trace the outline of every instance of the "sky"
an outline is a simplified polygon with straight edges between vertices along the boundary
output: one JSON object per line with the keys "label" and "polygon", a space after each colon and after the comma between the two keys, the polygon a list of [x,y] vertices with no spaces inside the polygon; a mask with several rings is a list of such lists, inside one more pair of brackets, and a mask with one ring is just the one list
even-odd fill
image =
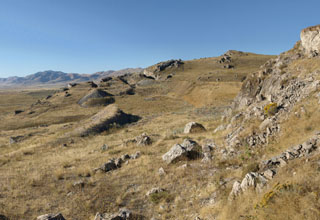
{"label": "sky", "polygon": [[320,20],[319,10],[320,6],[320,0],[231,0],[225,1],[217,0],[0,0],[0,77],[19,76],[25,76],[39,71],[54,70],[70,73],[93,73],[98,71],[115,70],[131,67],[146,67],[167,59],[181,59],[185,60],[204,57],[218,56],[231,49],[264,54],[278,54],[291,48],[299,39],[300,31],[306,27],[319,24]]}

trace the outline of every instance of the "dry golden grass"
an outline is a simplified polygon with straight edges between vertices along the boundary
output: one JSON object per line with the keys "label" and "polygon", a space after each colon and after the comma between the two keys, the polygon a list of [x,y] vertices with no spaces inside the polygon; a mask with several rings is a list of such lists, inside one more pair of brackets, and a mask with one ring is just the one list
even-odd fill
{"label": "dry golden grass", "polygon": [[[195,214],[209,213],[203,206],[216,189],[220,190],[219,198],[226,198],[231,186],[222,187],[219,182],[226,178],[239,177],[243,174],[239,168],[225,173],[225,168],[237,162],[216,159],[213,163],[204,164],[199,161],[183,161],[173,165],[166,165],[160,157],[175,144],[180,143],[188,136],[201,144],[207,138],[214,138],[219,147],[223,141],[223,134],[213,134],[213,130],[218,126],[221,113],[237,93],[241,84],[241,77],[255,70],[271,56],[248,55],[235,58],[236,70],[224,70],[215,58],[187,61],[184,69],[177,70],[173,78],[167,81],[146,86],[137,87],[135,95],[114,96],[115,102],[123,112],[143,117],[140,121],[103,133],[82,138],[65,136],[87,120],[105,107],[101,106],[83,108],[76,104],[91,89],[86,85],[79,85],[67,92],[72,95],[65,98],[65,92],[54,94],[52,98],[44,101],[45,95],[40,91],[36,91],[37,96],[26,100],[24,93],[5,92],[0,94],[0,102],[10,104],[1,109],[1,120],[6,123],[0,124],[0,212],[14,220],[31,219],[46,213],[62,212],[66,219],[93,219],[96,212],[115,212],[121,207],[125,206],[149,218],[153,216],[162,219],[193,219]],[[109,173],[94,173],[93,169],[100,166],[111,158],[116,158],[126,153],[131,154],[141,150],[142,156],[135,160],[131,160],[120,168]],[[152,138],[154,142],[151,146],[139,147],[133,144],[123,145],[124,141],[135,137],[146,131]],[[205,133],[183,135],[183,128],[189,121],[196,121],[208,128]],[[145,196],[147,191],[158,186],[167,189],[167,193],[153,202]],[[25,135],[27,138],[21,142],[9,145],[9,136]],[[13,111],[22,99],[24,113],[13,115]],[[210,74],[215,76],[208,80],[196,80]],[[159,176],[158,171],[162,166],[167,175]],[[100,148],[106,143],[110,149],[102,152]],[[186,169],[177,168],[186,163],[191,165]],[[73,186],[79,180],[84,181],[83,185]],[[31,106],[39,99],[44,103]],[[218,83],[214,78],[219,76],[221,79]],[[36,113],[28,114],[31,110]]]}

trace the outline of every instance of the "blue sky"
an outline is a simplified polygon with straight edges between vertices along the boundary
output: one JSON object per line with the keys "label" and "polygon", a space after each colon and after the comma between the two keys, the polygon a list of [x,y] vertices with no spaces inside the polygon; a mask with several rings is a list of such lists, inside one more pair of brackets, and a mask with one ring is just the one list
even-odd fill
{"label": "blue sky", "polygon": [[0,0],[0,77],[6,77],[15,75],[22,76],[45,70],[58,70],[70,73],[93,73],[98,71],[131,67],[145,67],[161,61],[174,58],[189,59],[204,57],[217,56],[231,49],[267,54],[278,54],[291,48],[298,39],[300,31],[305,27],[320,23],[319,15],[320,1],[274,0],[230,0],[226,1],[204,0]]}

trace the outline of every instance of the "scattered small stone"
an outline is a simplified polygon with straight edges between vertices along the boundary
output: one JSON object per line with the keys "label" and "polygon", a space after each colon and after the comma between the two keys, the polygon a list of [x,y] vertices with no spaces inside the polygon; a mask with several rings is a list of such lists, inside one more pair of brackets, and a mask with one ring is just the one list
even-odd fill
{"label": "scattered small stone", "polygon": [[158,187],[154,188],[153,188],[146,193],[146,196],[150,196],[151,194],[155,194],[166,191],[165,189]]}
{"label": "scattered small stone", "polygon": [[24,136],[16,136],[14,137],[10,137],[9,139],[9,143],[12,144],[17,143],[23,140]]}
{"label": "scattered small stone", "polygon": [[83,188],[85,186],[85,182],[82,180],[80,180],[73,183],[74,188],[75,187]]}
{"label": "scattered small stone", "polygon": [[158,171],[158,174],[161,176],[165,175],[167,173],[165,171],[161,166]]}
{"label": "scattered small stone", "polygon": [[137,152],[129,157],[132,159],[136,159],[140,157],[141,155],[140,151],[137,151]]}
{"label": "scattered small stone", "polygon": [[69,83],[68,86],[68,88],[70,88],[74,87],[78,85],[77,83]]}
{"label": "scattered small stone", "polygon": [[124,162],[121,158],[117,158],[116,160],[115,158],[115,164],[117,168],[120,168],[123,162]]}
{"label": "scattered small stone", "polygon": [[183,169],[183,170],[191,166],[188,164],[184,164],[176,168],[179,169]]}
{"label": "scattered small stone", "polygon": [[233,65],[227,64],[228,65],[224,65],[223,68],[228,69],[233,69],[235,67]]}
{"label": "scattered small stone", "polygon": [[15,109],[14,114],[17,115],[24,112],[24,110],[16,110]]}
{"label": "scattered small stone", "polygon": [[226,129],[226,126],[223,124],[220,125],[215,129],[213,133],[217,133],[218,132]]}
{"label": "scattered small stone", "polygon": [[129,154],[125,154],[121,156],[121,158],[124,162],[125,161],[129,159],[131,159],[131,158]]}
{"label": "scattered small stone", "polygon": [[143,133],[143,134],[135,138],[135,141],[138,146],[142,146],[151,145],[152,143],[152,141],[150,137],[145,133]]}
{"label": "scattered small stone", "polygon": [[73,195],[75,193],[71,192],[68,192],[67,195],[67,197],[69,197]]}
{"label": "scattered small stone", "polygon": [[65,218],[61,215],[63,214],[60,213],[56,214],[47,214],[37,217],[37,220],[65,220]]}
{"label": "scattered small stone", "polygon": [[104,214],[102,214],[98,212],[96,215],[94,220],[129,220],[138,219],[142,219],[142,216],[135,214],[134,214],[129,210],[126,208],[121,208],[118,213],[114,214],[102,213]]}
{"label": "scattered small stone", "polygon": [[135,159],[139,158],[141,154],[140,151],[137,151],[135,154],[131,155],[125,154],[118,158],[114,159],[114,158],[109,160],[108,162],[104,164],[100,167],[93,170],[94,172],[98,172],[99,170],[104,172],[108,172],[116,169],[121,168],[122,164],[128,164],[128,160],[131,159]]}
{"label": "scattered small stone", "polygon": [[102,150],[100,151],[104,151],[103,152],[107,150],[109,149],[107,148],[109,148],[107,144],[103,144],[105,145],[102,145],[100,149]]}

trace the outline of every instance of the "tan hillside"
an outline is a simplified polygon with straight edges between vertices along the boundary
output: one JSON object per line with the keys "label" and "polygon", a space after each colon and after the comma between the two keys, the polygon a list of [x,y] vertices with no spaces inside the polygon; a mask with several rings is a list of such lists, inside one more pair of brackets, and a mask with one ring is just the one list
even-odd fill
{"label": "tan hillside", "polygon": [[276,57],[236,51],[229,51],[219,57],[205,58],[186,61],[177,60],[165,61],[146,68],[144,72],[104,78],[100,83],[81,83],[54,91],[48,90],[0,91],[0,131],[0,213],[10,219],[34,219],[45,214],[55,215],[59,213],[66,219],[182,219],[319,219],[319,157],[318,150],[320,143],[319,131],[320,73],[319,58],[308,38],[296,44],[294,48]]}

